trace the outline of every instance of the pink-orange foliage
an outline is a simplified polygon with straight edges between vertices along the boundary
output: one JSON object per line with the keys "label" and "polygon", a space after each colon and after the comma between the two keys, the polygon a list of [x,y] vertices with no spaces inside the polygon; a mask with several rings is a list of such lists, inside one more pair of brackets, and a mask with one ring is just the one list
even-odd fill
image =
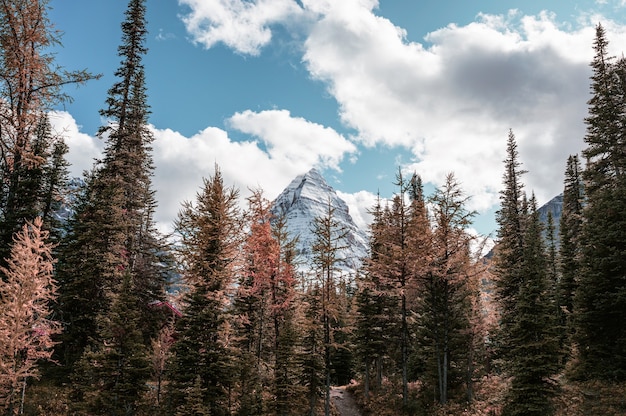
{"label": "pink-orange foliage", "polygon": [[284,311],[290,307],[293,296],[293,288],[295,281],[293,274],[293,267],[285,261],[280,243],[273,233],[271,221],[270,203],[262,195],[261,191],[257,189],[249,199],[251,218],[250,232],[246,241],[246,251],[248,262],[248,273],[252,279],[252,286],[249,293],[261,299],[266,299],[270,302],[268,306],[270,311],[274,317],[280,316]]}
{"label": "pink-orange foliage", "polygon": [[42,229],[42,220],[38,217],[34,222],[25,224],[21,231],[16,234],[7,267],[0,269],[2,276],[0,283],[0,405],[7,409],[15,408],[16,399],[30,376],[37,378],[39,374],[37,366],[38,361],[50,359],[53,345],[51,337],[61,331],[59,323],[51,319],[49,306],[56,298],[56,286],[52,276],[54,260],[51,255],[51,244],[46,242],[48,233]]}

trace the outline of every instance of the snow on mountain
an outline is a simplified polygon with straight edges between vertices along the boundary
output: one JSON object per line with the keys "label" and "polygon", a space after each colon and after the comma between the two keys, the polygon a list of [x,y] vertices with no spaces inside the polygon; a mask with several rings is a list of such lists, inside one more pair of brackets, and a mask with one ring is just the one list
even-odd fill
{"label": "snow on mountain", "polygon": [[345,240],[338,245],[347,246],[339,252],[338,256],[340,260],[337,266],[343,273],[355,274],[362,264],[362,259],[368,255],[368,238],[365,232],[357,226],[350,215],[347,204],[337,194],[316,169],[312,169],[305,174],[296,177],[273,202],[273,214],[285,216],[288,230],[292,237],[298,237],[297,249],[301,263],[300,269],[304,271],[313,270],[312,261],[313,257],[312,248],[316,238],[313,232],[315,218],[325,217],[328,213],[328,207],[329,201],[334,211],[334,218],[347,232]]}

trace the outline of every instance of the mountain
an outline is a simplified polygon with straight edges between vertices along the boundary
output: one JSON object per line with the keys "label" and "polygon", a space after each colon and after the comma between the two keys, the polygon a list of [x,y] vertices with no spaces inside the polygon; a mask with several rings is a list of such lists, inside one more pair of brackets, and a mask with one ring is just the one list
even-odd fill
{"label": "mountain", "polygon": [[316,238],[313,232],[314,220],[327,215],[329,202],[334,211],[334,218],[347,233],[344,241],[339,244],[346,247],[339,252],[338,256],[340,260],[337,266],[344,274],[355,274],[362,264],[362,259],[368,255],[368,238],[365,232],[358,228],[349,213],[348,205],[337,194],[316,169],[312,169],[305,174],[296,177],[273,202],[272,212],[277,216],[285,216],[288,231],[292,237],[298,237],[297,250],[301,264],[299,268],[305,272],[313,270],[312,261],[313,257],[312,248]]}
{"label": "mountain", "polygon": [[556,239],[557,247],[559,243],[560,219],[562,215],[563,205],[563,194],[559,194],[546,203],[540,207],[538,209],[540,220],[543,224],[547,226],[548,220],[548,213],[551,213],[554,226],[554,234]]}

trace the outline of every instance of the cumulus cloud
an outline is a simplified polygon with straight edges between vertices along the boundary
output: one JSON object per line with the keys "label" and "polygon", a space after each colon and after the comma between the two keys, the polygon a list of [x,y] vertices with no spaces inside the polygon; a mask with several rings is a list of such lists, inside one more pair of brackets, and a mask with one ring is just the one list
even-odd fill
{"label": "cumulus cloud", "polygon": [[[479,15],[476,21],[465,26],[450,25],[428,34],[423,43],[407,41],[405,30],[375,14],[374,5],[353,1],[348,11],[346,4],[329,8],[312,30],[305,44],[304,62],[313,77],[326,83],[328,91],[338,100],[342,122],[358,131],[360,142],[369,147],[380,144],[412,149],[415,159],[407,168],[416,169],[427,183],[442,184],[446,174],[452,171],[463,182],[465,191],[472,195],[471,208],[484,211],[497,203],[508,131],[512,128],[518,140],[522,162],[529,173],[525,179],[529,188],[535,190],[540,201],[546,201],[562,189],[562,174],[567,156],[580,151],[583,147],[584,125],[589,89],[590,62],[595,23],[588,21],[578,28],[560,25],[553,14],[543,13],[536,16],[524,16],[513,10],[506,16]],[[623,28],[608,21],[605,25],[611,39],[623,39]],[[612,45],[616,51],[623,45]]]}
{"label": "cumulus cloud", "polygon": [[[285,188],[292,179],[314,167],[337,169],[341,158],[347,153],[354,151],[354,145],[331,129],[299,118],[294,118],[286,111],[275,110],[259,113],[246,112],[234,115],[229,121],[233,127],[259,137],[263,145],[254,140],[234,141],[225,130],[215,127],[209,127],[188,138],[174,130],[150,128],[154,137],[153,148],[153,159],[155,167],[153,185],[158,203],[154,218],[162,231],[170,230],[183,201],[195,201],[196,194],[201,190],[203,179],[213,175],[215,164],[219,166],[226,184],[235,186],[240,191],[242,207],[251,189],[262,188],[266,197],[272,200]],[[70,148],[68,159],[72,176],[82,176],[83,171],[91,169],[95,159],[101,156],[103,143],[98,139],[82,133],[72,116],[63,111],[51,115],[54,130],[64,137]]]}
{"label": "cumulus cloud", "polygon": [[269,155],[272,159],[294,167],[303,166],[325,166],[339,171],[339,164],[346,154],[353,153],[357,150],[355,145],[331,128],[296,117],[292,117],[288,110],[270,110],[259,112],[253,112],[248,110],[232,116],[228,122],[229,126],[244,133],[261,139],[267,148]]}
{"label": "cumulus cloud", "polygon": [[179,0],[180,4],[188,6],[190,12],[183,17],[187,30],[195,41],[208,49],[218,43],[222,43],[242,54],[258,55],[262,47],[270,42],[272,37],[271,26],[277,23],[289,21],[302,14],[302,10],[295,0],[255,0],[251,1],[239,0]]}
{"label": "cumulus cloud", "polygon": [[349,208],[349,213],[357,226],[363,230],[368,230],[368,227],[372,220],[372,216],[369,211],[375,206],[378,196],[375,194],[368,191],[361,191],[354,193],[348,193],[337,191],[337,195],[346,202]]}
{"label": "cumulus cloud", "polygon": [[64,111],[57,111],[49,114],[49,119],[51,124],[52,130],[56,136],[62,137],[69,148],[66,158],[70,165],[70,174],[74,177],[81,177],[84,171],[88,171],[92,169],[95,161],[102,156],[103,143],[98,139],[91,136],[80,131],[80,127],[76,122],[72,115]]}

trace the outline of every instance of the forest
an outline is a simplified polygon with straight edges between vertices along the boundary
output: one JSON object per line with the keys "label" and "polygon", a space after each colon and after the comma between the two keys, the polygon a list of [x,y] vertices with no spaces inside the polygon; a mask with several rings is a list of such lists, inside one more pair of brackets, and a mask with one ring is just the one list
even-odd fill
{"label": "forest", "polygon": [[142,59],[146,54],[145,0],[130,0],[121,24],[120,65],[100,113],[105,123],[97,134],[106,143],[104,155],[75,187],[69,175],[64,137],[53,134],[47,114],[55,105],[70,99],[63,87],[83,84],[97,77],[89,72],[59,69],[48,49],[61,41],[47,17],[47,0],[0,1],[0,410],[8,415],[170,415],[175,416],[338,415],[330,399],[330,386],[344,386],[357,400],[362,415],[626,415],[626,59],[609,56],[603,26],[596,26],[584,151],[564,161],[563,210],[557,235],[554,220],[540,221],[535,196],[525,190],[522,166],[513,129],[502,135],[506,143],[495,246],[486,257],[478,254],[484,241],[468,232],[474,213],[466,208],[468,198],[453,173],[430,196],[425,196],[420,175],[397,170],[395,195],[372,206],[368,256],[355,277],[342,274],[337,254],[344,231],[331,206],[313,222],[313,262],[303,267],[294,248],[298,236],[287,234],[285,218],[271,214],[271,204],[257,188],[241,208],[238,188],[225,184],[217,164],[193,200],[182,202],[172,237],[159,234],[153,218],[157,203],[151,183],[153,172],[148,96]]}

